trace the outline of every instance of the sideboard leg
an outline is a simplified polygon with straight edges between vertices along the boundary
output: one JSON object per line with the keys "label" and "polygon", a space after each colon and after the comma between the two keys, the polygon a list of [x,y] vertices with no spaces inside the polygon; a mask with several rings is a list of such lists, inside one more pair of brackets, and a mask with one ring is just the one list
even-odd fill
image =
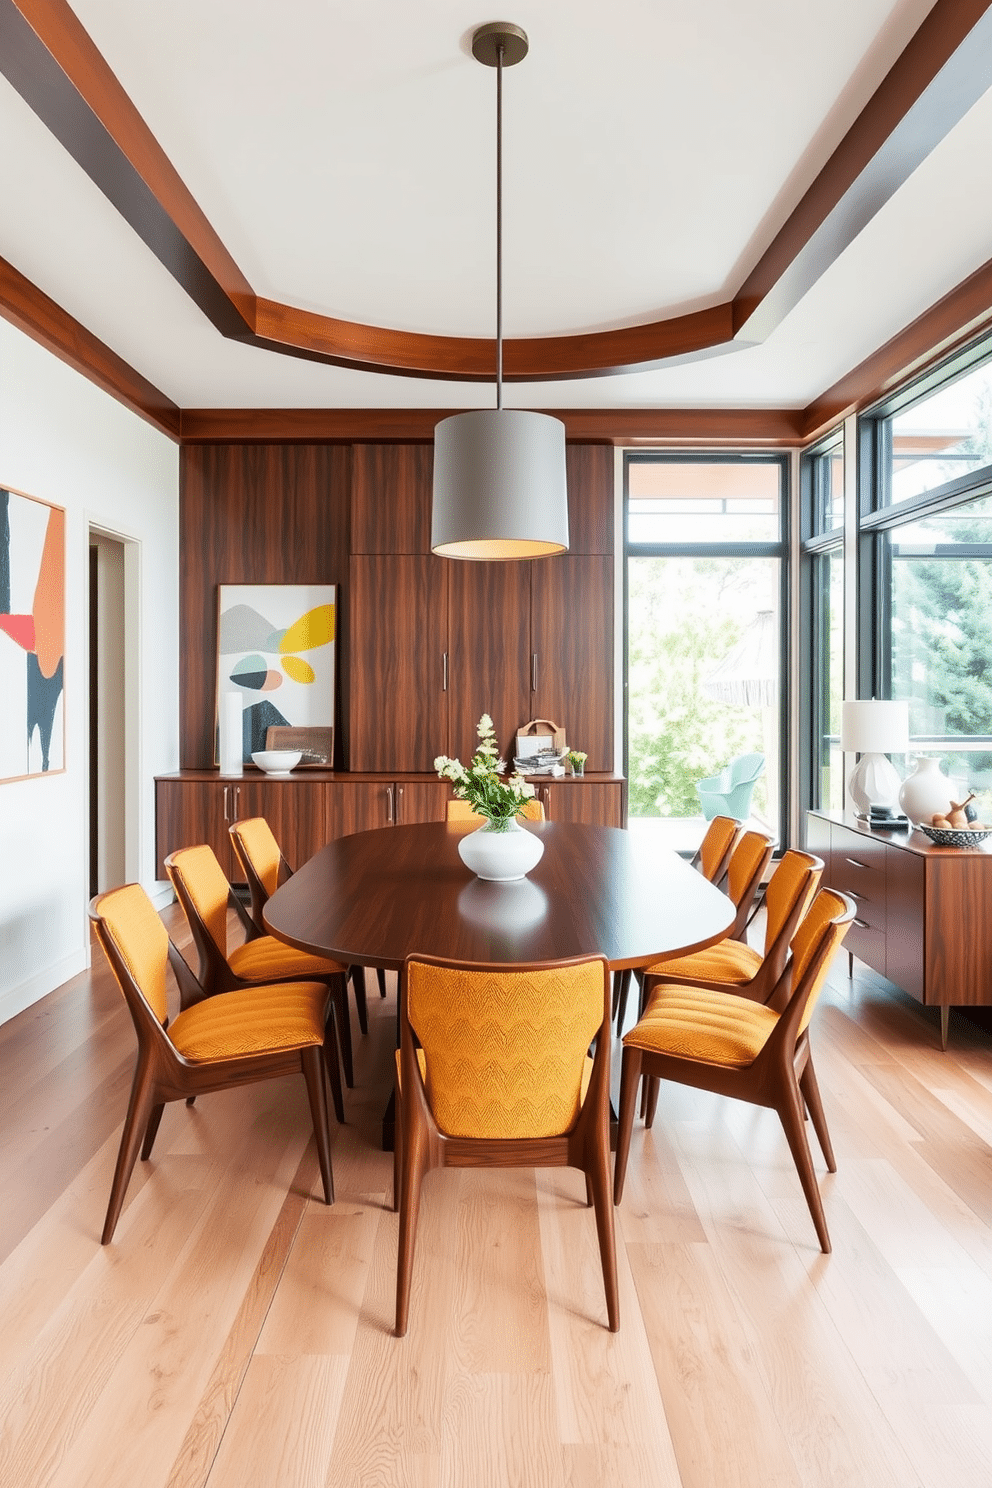
{"label": "sideboard leg", "polygon": [[849,972],[848,971],[849,979],[853,977],[853,965],[854,957],[853,952],[848,952]]}
{"label": "sideboard leg", "polygon": [[948,1044],[948,1037],[950,1004],[940,1004],[940,1023],[941,1043],[942,1051],[946,1051]]}

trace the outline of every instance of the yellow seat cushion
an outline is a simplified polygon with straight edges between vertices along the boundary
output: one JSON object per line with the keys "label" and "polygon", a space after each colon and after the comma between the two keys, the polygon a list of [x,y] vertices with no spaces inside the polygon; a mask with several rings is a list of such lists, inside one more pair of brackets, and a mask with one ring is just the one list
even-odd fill
{"label": "yellow seat cushion", "polygon": [[284,1051],[323,1044],[327,996],[327,988],[319,983],[300,982],[235,991],[210,998],[182,1012],[169,1027],[168,1034],[179,1053],[190,1062],[202,1062]]}
{"label": "yellow seat cushion", "polygon": [[302,980],[320,978],[346,973],[347,968],[339,963],[298,950],[270,936],[263,936],[247,942],[233,950],[228,958],[229,965],[236,976],[243,980],[260,983],[290,979]]}
{"label": "yellow seat cushion", "polygon": [[713,991],[695,987],[659,988],[640,1022],[623,1038],[624,1045],[702,1063],[742,1069],[754,1062],[778,1022],[778,1014],[762,1005],[730,993]]}
{"label": "yellow seat cushion", "polygon": [[[584,1102],[592,1075],[594,1062],[592,1057],[586,1056],[581,1075],[580,1105]],[[416,1052],[422,1078],[426,1085],[427,1073],[426,1055],[422,1048],[418,1048]],[[396,1066],[396,1078],[397,1088],[402,1090],[402,1065],[401,1050],[397,1049],[395,1054]]]}
{"label": "yellow seat cushion", "polygon": [[762,956],[751,947],[736,941],[726,940],[711,947],[684,957],[658,963],[647,968],[646,975],[672,978],[689,983],[718,981],[730,985],[744,985],[754,978],[762,963]]}

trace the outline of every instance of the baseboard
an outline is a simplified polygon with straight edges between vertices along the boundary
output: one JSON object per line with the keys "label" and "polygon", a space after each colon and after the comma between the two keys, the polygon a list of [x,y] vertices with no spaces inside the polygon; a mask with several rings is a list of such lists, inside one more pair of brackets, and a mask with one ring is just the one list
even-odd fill
{"label": "baseboard", "polygon": [[7,1022],[86,969],[87,963],[87,949],[81,948],[59,961],[44,968],[17,986],[0,995],[0,1024]]}
{"label": "baseboard", "polygon": [[149,896],[156,910],[160,911],[174,902],[175,895],[171,883],[167,881],[157,881],[149,892]]}

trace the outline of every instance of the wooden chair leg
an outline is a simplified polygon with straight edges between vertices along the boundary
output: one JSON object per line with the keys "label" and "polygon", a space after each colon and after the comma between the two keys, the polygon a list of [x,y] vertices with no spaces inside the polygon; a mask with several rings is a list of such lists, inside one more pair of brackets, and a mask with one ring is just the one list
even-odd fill
{"label": "wooden chair leg", "polygon": [[149,1160],[164,1108],[164,1103],[160,1103],[153,1108],[146,1129],[141,1152],[142,1161]]}
{"label": "wooden chair leg", "polygon": [[347,977],[342,974],[331,979],[328,984],[333,999],[337,1020],[337,1030],[346,1083],[350,1090],[354,1085],[353,1049],[347,991]]}
{"label": "wooden chair leg", "polygon": [[398,1078],[395,1083],[394,1110],[393,1169],[393,1212],[399,1212],[403,1165],[403,1115]]}
{"label": "wooden chair leg", "polygon": [[135,1072],[116,1165],[101,1241],[103,1245],[110,1243],[119,1218],[127,1188],[144,1134],[147,1130],[155,1104],[154,1082],[150,1066],[139,1059]]}
{"label": "wooden chair leg", "polygon": [[611,1202],[609,1165],[608,1138],[606,1133],[604,1142],[587,1155],[589,1165],[586,1169],[587,1187],[592,1189],[607,1306],[609,1332],[619,1332],[619,1303],[613,1206]]}
{"label": "wooden chair leg", "polygon": [[[632,972],[628,968],[615,974],[613,1015],[615,1019],[618,1032],[622,1034],[626,1015]],[[619,977],[619,984],[616,983]]]}
{"label": "wooden chair leg", "polygon": [[416,1127],[412,1132],[406,1129],[403,1133],[403,1164],[401,1173],[400,1227],[397,1269],[396,1309],[395,1332],[397,1337],[405,1336],[407,1329],[413,1262],[423,1176],[427,1169],[427,1158],[425,1133]]}
{"label": "wooden chair leg", "polygon": [[644,1119],[646,1128],[650,1129],[653,1125],[657,1107],[660,1085],[660,1080],[657,1076],[647,1075],[645,1079],[645,1098]]}
{"label": "wooden chair leg", "polygon": [[315,1045],[301,1050],[301,1066],[306,1081],[326,1204],[331,1205],[334,1201],[334,1193],[327,1108],[323,1069],[324,1057],[322,1047]]}
{"label": "wooden chair leg", "polygon": [[587,1169],[584,1174],[585,1178],[586,1198],[586,1207],[593,1207],[595,1202],[593,1186],[589,1171]]}
{"label": "wooden chair leg", "polygon": [[323,1048],[324,1054],[324,1066],[331,1089],[336,1119],[340,1125],[345,1125],[345,1118],[338,1045],[335,1027],[336,1012],[333,1003],[328,1010]]}
{"label": "wooden chair leg", "polygon": [[367,999],[365,976],[365,967],[354,965],[348,969],[353,988],[360,1029],[363,1035],[368,1035],[368,1022]]}
{"label": "wooden chair leg", "polygon": [[780,1094],[777,1110],[796,1166],[821,1248],[824,1253],[830,1253],[831,1246],[818,1185],[806,1136],[802,1100],[799,1090],[794,1081],[786,1081]]}
{"label": "wooden chair leg", "polygon": [[838,1171],[826,1122],[811,1056],[808,1056],[805,1068],[799,1082],[800,1088],[828,1169],[832,1173]]}
{"label": "wooden chair leg", "polygon": [[386,996],[385,972],[383,968],[376,968],[376,972],[380,997],[384,999]]}
{"label": "wooden chair leg", "polygon": [[640,1079],[642,1063],[642,1052],[636,1048],[625,1047],[622,1054],[621,1080],[614,1175],[614,1204],[621,1202],[628,1158],[638,1086]]}

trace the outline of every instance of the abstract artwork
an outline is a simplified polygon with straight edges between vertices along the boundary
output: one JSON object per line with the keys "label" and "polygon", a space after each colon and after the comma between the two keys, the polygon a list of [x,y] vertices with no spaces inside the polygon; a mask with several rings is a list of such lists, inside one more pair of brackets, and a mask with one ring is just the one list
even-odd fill
{"label": "abstract artwork", "polygon": [[242,698],[242,760],[249,763],[253,752],[266,749],[266,736],[269,726],[333,726],[334,719],[336,585],[219,585],[217,692],[217,718],[224,693],[237,692]]}
{"label": "abstract artwork", "polygon": [[63,673],[65,636],[65,510],[12,490],[0,489],[0,780],[18,779],[65,769]]}

